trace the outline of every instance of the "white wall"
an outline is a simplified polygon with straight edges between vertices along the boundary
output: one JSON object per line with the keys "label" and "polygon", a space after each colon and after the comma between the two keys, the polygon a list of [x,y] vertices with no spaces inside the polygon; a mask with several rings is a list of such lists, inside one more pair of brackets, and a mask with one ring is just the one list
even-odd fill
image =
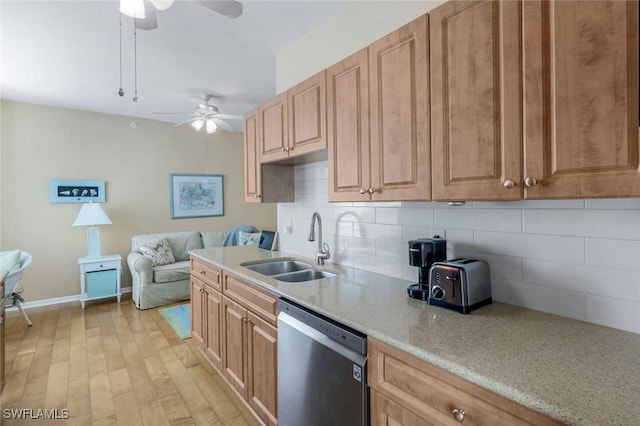
{"label": "white wall", "polygon": [[[449,256],[474,257],[487,260],[490,265],[494,300],[630,331],[640,334],[640,199],[622,199],[499,202],[478,202],[450,208],[446,203],[328,203],[327,161],[295,167],[295,203],[278,203],[278,230],[281,235],[281,250],[314,258],[318,243],[306,241],[313,211],[319,212],[323,220],[323,234],[331,249],[333,262],[417,282],[417,269],[408,264],[408,240],[437,234],[447,239]],[[289,224],[293,233],[286,233]]]}
{"label": "white wall", "polygon": [[[493,296],[495,300],[640,333],[640,199],[533,201],[488,203],[472,203],[456,208],[437,203],[327,203],[327,162],[296,166],[296,202],[278,204],[278,225],[282,250],[313,257],[317,246],[306,240],[312,213],[318,211],[323,219],[325,237],[332,249],[332,261],[413,281],[417,281],[417,269],[408,265],[408,240],[420,237],[430,237],[437,234],[447,238],[451,256],[473,256],[487,260],[491,266]],[[277,87],[280,92],[360,49],[442,2],[348,2],[324,22],[277,56]],[[287,234],[289,224],[293,233]]]}

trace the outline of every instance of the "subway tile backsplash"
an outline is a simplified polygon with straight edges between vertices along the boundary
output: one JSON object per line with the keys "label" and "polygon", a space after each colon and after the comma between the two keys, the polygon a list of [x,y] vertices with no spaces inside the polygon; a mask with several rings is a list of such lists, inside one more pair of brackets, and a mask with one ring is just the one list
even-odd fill
{"label": "subway tile backsplash", "polygon": [[278,226],[281,250],[314,258],[317,242],[307,242],[312,213],[318,210],[323,220],[323,238],[330,245],[332,262],[363,269],[416,282],[418,269],[408,264],[408,240],[439,235],[448,240],[448,258],[466,256],[484,259],[490,263],[494,300],[633,332],[640,333],[640,199],[567,200],[501,202],[471,202],[459,207],[451,207],[444,203],[431,202],[353,203],[327,203],[327,161],[295,166],[295,203],[278,203]]}

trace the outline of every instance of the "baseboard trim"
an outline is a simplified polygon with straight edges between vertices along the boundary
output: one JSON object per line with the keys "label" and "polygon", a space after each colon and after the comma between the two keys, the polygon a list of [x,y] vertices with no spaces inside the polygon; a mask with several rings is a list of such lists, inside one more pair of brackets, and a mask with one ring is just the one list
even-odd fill
{"label": "baseboard trim", "polygon": [[[73,302],[80,301],[82,295],[78,294],[76,295],[66,296],[55,298],[38,300],[36,301],[28,301],[21,304],[22,308],[26,310],[34,308],[68,303]],[[9,304],[6,308],[6,312],[10,313],[11,312],[18,311],[17,307]],[[127,287],[125,288],[121,288],[121,294],[128,294],[132,292],[132,287]]]}

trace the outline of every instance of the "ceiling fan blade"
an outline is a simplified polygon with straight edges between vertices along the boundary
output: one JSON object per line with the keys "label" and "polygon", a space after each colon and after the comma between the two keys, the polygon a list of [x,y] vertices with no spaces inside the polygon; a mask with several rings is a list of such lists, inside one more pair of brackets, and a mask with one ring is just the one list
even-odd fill
{"label": "ceiling fan blade", "polygon": [[226,114],[218,114],[217,113],[216,118],[232,120],[243,120],[244,117],[242,115]]}
{"label": "ceiling fan blade", "polygon": [[175,127],[179,126],[181,125],[190,123],[198,119],[198,117],[194,117],[196,118],[191,118],[178,123],[173,126]]}
{"label": "ceiling fan blade", "polygon": [[156,115],[177,115],[194,116],[199,116],[200,114],[191,113],[181,112],[149,112],[149,114]]}
{"label": "ceiling fan blade", "polygon": [[145,18],[134,18],[136,28],[143,30],[149,30],[156,29],[158,26],[157,22],[156,9],[149,0],[144,0]]}
{"label": "ceiling fan blade", "polygon": [[217,117],[214,119],[220,128],[232,132],[239,132],[240,130],[230,123]]}
{"label": "ceiling fan blade", "polygon": [[240,2],[233,0],[204,0],[196,2],[205,7],[215,11],[227,17],[232,18],[236,18],[242,14],[243,10],[243,6]]}

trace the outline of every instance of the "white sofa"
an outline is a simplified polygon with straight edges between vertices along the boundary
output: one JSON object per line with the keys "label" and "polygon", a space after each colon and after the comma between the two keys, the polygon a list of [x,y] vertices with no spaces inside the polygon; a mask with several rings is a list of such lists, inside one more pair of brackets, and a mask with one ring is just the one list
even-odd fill
{"label": "white sofa", "polygon": [[[147,309],[172,303],[190,298],[189,275],[190,271],[189,250],[213,247],[218,247],[223,245],[228,232],[217,231],[201,232],[189,232],[163,233],[132,236],[131,251],[127,257],[127,262],[132,276],[132,298],[136,307],[140,309]],[[176,262],[164,265],[153,266],[152,261],[139,252],[137,243],[144,244],[150,241],[156,240],[166,237]]]}

